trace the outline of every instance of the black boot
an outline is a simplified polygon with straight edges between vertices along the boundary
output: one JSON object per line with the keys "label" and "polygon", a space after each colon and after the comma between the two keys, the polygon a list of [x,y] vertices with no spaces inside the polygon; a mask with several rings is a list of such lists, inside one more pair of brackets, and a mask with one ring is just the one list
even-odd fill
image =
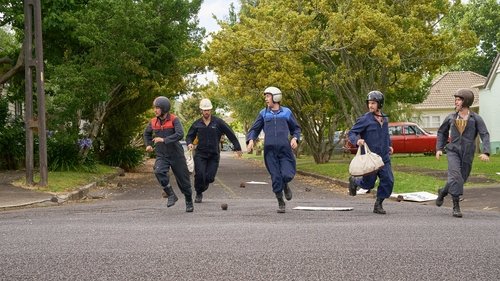
{"label": "black boot", "polygon": [[384,200],[384,198],[378,198],[378,196],[374,205],[374,209],[373,212],[379,214],[386,214],[386,212],[383,208],[382,203]]}
{"label": "black boot", "polygon": [[174,192],[171,185],[169,183],[164,189],[164,190],[168,197],[167,198],[167,207],[171,207],[171,206],[175,205],[175,203],[178,199],[178,198]]}
{"label": "black boot", "polygon": [[357,190],[357,186],[355,182],[355,180],[353,176],[350,176],[349,179],[349,195],[352,196],[356,196]]}
{"label": "black boot", "polygon": [[276,192],[276,197],[278,201],[278,208],[277,212],[280,213],[285,213],[285,207],[286,205],[284,200],[283,199],[283,193],[281,192],[277,193]]}
{"label": "black boot", "polygon": [[290,201],[292,198],[292,193],[291,189],[286,182],[284,185],[284,193],[286,200]]}
{"label": "black boot", "polygon": [[196,193],[195,201],[193,202],[198,203],[202,203],[203,195],[202,193]]}
{"label": "black boot", "polygon": [[193,212],[194,210],[193,202],[192,199],[191,195],[185,195],[186,207],[186,212]]}
{"label": "black boot", "polygon": [[453,216],[456,217],[461,218],[462,216],[462,215],[459,204],[459,197],[457,196],[458,197],[453,197]]}
{"label": "black boot", "polygon": [[435,202],[438,207],[442,206],[444,201],[444,197],[446,197],[448,193],[445,190],[445,188],[441,188],[443,189],[438,189],[438,197]]}

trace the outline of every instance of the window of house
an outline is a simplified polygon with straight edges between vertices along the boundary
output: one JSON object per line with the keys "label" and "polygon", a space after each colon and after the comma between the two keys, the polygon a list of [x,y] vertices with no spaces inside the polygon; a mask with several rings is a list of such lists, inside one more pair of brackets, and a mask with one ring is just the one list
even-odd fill
{"label": "window of house", "polygon": [[430,123],[430,116],[424,116],[420,118],[422,119],[421,120],[423,127],[429,127]]}
{"label": "window of house", "polygon": [[430,121],[430,126],[427,126],[433,128],[437,128],[439,127],[441,123],[441,119],[440,116],[431,116]]}
{"label": "window of house", "polygon": [[437,128],[440,126],[441,122],[441,117],[439,116],[422,116],[421,119],[422,123],[421,125],[425,128]]}

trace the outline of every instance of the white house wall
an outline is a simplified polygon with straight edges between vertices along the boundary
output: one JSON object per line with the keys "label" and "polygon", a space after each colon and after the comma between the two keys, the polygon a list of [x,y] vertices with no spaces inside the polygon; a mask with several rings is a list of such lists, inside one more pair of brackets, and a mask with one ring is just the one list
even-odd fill
{"label": "white house wall", "polygon": [[422,128],[432,133],[437,133],[438,128],[446,117],[447,116],[452,112],[453,112],[453,108],[449,108],[451,109],[435,109],[419,110],[420,114],[420,118],[415,120],[415,122],[419,124]]}
{"label": "white house wall", "polygon": [[[491,150],[491,154],[500,154],[500,112],[499,108],[500,102],[500,79],[496,79],[492,85],[490,89],[481,89],[480,94],[480,114],[485,122],[490,134]],[[498,74],[497,72],[496,78],[498,78]]]}

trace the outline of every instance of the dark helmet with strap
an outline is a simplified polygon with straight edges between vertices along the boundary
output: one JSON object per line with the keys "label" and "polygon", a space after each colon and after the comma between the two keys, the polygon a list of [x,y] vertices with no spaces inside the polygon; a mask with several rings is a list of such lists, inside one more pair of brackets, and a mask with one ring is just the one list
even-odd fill
{"label": "dark helmet with strap", "polygon": [[453,95],[462,99],[463,101],[462,107],[468,107],[472,106],[474,99],[474,95],[472,90],[471,89],[464,88],[462,89],[457,90],[457,92]]}
{"label": "dark helmet with strap", "polygon": [[378,109],[382,109],[384,104],[384,96],[382,92],[378,91],[372,91],[368,93],[366,101],[367,104],[367,106],[369,101],[376,101],[378,104]]}
{"label": "dark helmet with strap", "polygon": [[161,110],[161,115],[163,115],[169,112],[171,107],[171,105],[169,99],[163,96],[160,96],[154,99],[153,106],[155,107],[159,107]]}

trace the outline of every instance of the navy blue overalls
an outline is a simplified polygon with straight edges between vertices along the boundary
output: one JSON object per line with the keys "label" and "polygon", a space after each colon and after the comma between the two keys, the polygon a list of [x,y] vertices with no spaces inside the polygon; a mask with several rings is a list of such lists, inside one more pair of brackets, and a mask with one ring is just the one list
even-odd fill
{"label": "navy blue overalls", "polygon": [[390,158],[390,148],[392,145],[390,138],[388,127],[388,118],[384,116],[382,125],[376,120],[374,114],[369,112],[358,118],[356,122],[348,133],[349,140],[352,144],[356,144],[359,139],[364,139],[370,150],[382,157],[385,166],[375,174],[364,176],[360,179],[355,179],[356,184],[364,189],[370,189],[374,188],[377,177],[380,179],[379,186],[377,190],[377,198],[389,198],[393,190],[394,180]]}
{"label": "navy blue overalls", "polygon": [[195,180],[194,186],[197,193],[201,193],[208,189],[209,184],[214,182],[218,169],[220,158],[220,142],[222,135],[226,135],[233,145],[235,151],[241,151],[241,147],[237,138],[226,122],[215,116],[211,116],[211,122],[206,126],[202,118],[195,121],[190,128],[186,137],[186,141],[187,145],[192,144],[197,136],[198,140],[198,143],[196,147],[196,153],[194,154],[195,172],[194,176]]}
{"label": "navy blue overalls", "polygon": [[266,167],[271,176],[273,192],[278,193],[282,192],[285,184],[289,182],[294,178],[296,171],[296,161],[290,143],[289,136],[295,137],[299,142],[301,129],[290,109],[281,105],[279,111],[273,111],[267,108],[261,110],[254,123],[247,135],[247,141],[257,139],[262,129],[265,135],[264,140],[264,158]]}

